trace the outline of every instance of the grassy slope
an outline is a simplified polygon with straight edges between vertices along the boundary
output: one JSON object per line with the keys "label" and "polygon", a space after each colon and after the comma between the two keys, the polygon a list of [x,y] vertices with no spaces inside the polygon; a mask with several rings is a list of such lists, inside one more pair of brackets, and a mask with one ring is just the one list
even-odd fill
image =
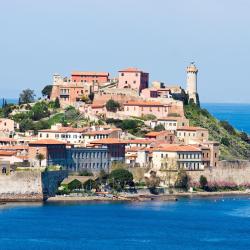
{"label": "grassy slope", "polygon": [[217,119],[212,116],[209,112],[194,105],[189,104],[185,106],[185,114],[188,119],[190,119],[190,125],[198,126],[209,129],[210,140],[214,140],[220,142],[222,138],[227,138],[231,144],[228,146],[221,144],[220,151],[221,159],[229,159],[227,160],[236,159],[250,159],[250,145],[245,142],[238,137],[240,136],[230,134],[223,128]]}

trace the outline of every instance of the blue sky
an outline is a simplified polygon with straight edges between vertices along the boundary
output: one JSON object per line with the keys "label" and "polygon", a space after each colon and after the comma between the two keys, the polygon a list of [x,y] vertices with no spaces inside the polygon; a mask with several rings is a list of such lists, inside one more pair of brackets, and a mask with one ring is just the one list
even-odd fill
{"label": "blue sky", "polygon": [[249,75],[250,59],[250,17],[249,13],[250,5],[250,0],[174,0],[52,0],[9,0],[0,2],[0,70],[1,74],[0,87],[0,97],[16,97],[22,89],[29,87],[39,93],[43,86],[50,83],[52,74],[57,72],[68,76],[72,70],[101,71],[109,71],[114,77],[119,69],[130,66],[136,66],[150,73],[150,80],[160,80],[170,84],[179,84],[185,87],[185,68],[190,61],[195,61],[199,69],[198,81],[200,97],[203,102],[250,102],[250,79]]}

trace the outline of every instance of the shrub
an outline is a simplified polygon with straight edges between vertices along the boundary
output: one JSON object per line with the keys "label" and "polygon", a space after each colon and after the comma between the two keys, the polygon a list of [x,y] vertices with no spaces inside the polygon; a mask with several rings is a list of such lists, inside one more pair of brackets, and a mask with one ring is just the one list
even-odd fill
{"label": "shrub", "polygon": [[229,134],[234,135],[236,134],[235,130],[232,125],[231,125],[226,121],[220,121],[220,125],[227,131],[228,131]]}
{"label": "shrub", "polygon": [[175,187],[181,188],[188,189],[189,185],[190,179],[186,172],[187,171],[182,170],[181,169],[178,173],[177,179],[175,183]]}
{"label": "shrub", "polygon": [[120,108],[120,104],[112,99],[111,99],[107,101],[106,105],[106,109],[111,112],[115,112]]}
{"label": "shrub", "polygon": [[155,171],[151,171],[150,173],[150,177],[149,178],[147,177],[145,178],[146,184],[149,190],[152,194],[157,194],[157,189],[155,189],[159,186],[160,182],[160,178],[156,176],[156,172]]}
{"label": "shrub", "polygon": [[200,186],[203,190],[204,189],[207,187],[208,183],[207,178],[205,176],[201,175],[199,180]]}
{"label": "shrub", "polygon": [[165,129],[164,125],[163,124],[159,124],[154,127],[154,131],[160,132],[158,131],[164,131]]}
{"label": "shrub", "polygon": [[229,139],[225,137],[222,137],[220,142],[222,142],[220,143],[226,146],[229,146],[230,144]]}

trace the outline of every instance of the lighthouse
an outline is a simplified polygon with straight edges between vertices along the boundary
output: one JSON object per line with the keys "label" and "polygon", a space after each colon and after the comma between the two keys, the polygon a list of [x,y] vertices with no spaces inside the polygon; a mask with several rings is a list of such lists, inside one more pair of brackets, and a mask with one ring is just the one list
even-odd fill
{"label": "lighthouse", "polygon": [[186,93],[187,93],[189,97],[189,101],[192,100],[193,100],[194,103],[199,104],[199,101],[197,87],[197,76],[198,70],[194,63],[195,62],[191,62],[189,66],[188,65],[186,69],[187,77],[187,86]]}

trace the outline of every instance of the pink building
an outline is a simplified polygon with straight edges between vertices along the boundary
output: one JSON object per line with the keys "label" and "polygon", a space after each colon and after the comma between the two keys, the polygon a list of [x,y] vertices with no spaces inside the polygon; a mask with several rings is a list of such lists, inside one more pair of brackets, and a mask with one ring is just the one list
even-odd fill
{"label": "pink building", "polygon": [[75,71],[77,72],[72,72],[71,77],[72,82],[81,82],[98,83],[105,83],[109,82],[109,73],[107,72],[91,72]]}
{"label": "pink building", "polygon": [[119,73],[118,84],[118,88],[128,88],[136,90],[140,93],[142,89],[148,88],[149,76],[149,74],[142,71],[136,68],[126,68],[128,69],[120,70]]}
{"label": "pink building", "polygon": [[168,116],[170,105],[161,103],[160,102],[144,101],[130,101],[124,104],[124,112],[123,110],[124,115],[132,116],[141,117],[145,115],[151,114],[159,118]]}

